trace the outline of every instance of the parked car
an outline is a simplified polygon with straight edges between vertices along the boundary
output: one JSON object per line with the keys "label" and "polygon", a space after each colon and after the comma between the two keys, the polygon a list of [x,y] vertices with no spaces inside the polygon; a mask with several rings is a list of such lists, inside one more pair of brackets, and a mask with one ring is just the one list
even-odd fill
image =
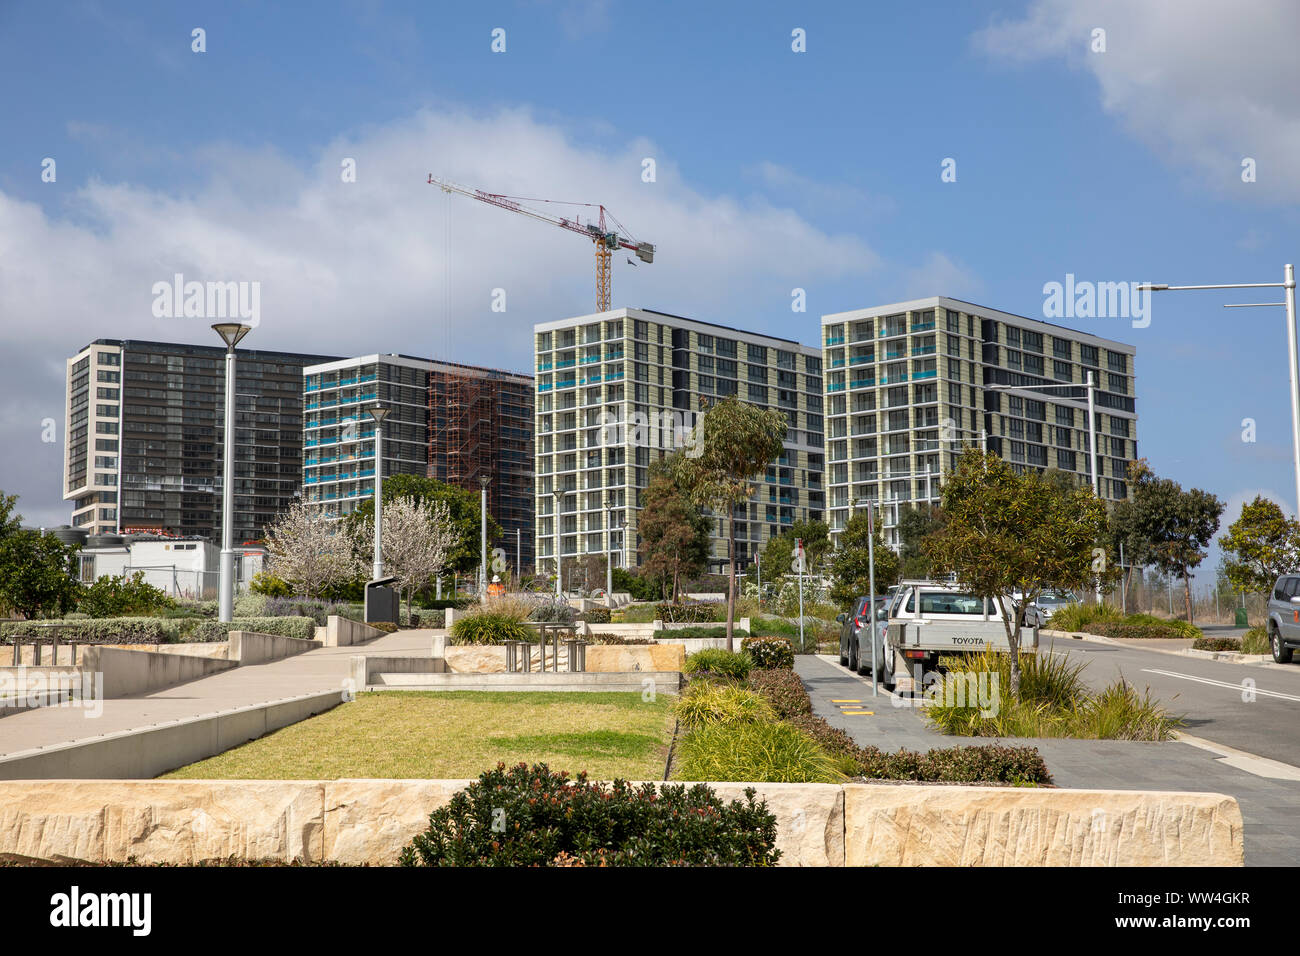
{"label": "parked car", "polygon": [[1071,604],[1079,603],[1079,599],[1073,594],[1063,591],[1044,591],[1035,599],[1034,606],[1040,611],[1040,626],[1045,625],[1056,611]]}
{"label": "parked car", "polygon": [[1300,575],[1285,575],[1278,578],[1271,592],[1267,610],[1268,614],[1267,631],[1272,655],[1275,662],[1282,663],[1291,662],[1294,650],[1300,646]]}
{"label": "parked car", "polygon": [[[840,664],[860,674],[869,673],[871,667],[870,646],[861,637],[861,633],[867,622],[869,596],[861,596],[856,599],[851,614],[840,614],[837,619],[841,622],[840,645]],[[881,633],[887,625],[887,612],[890,596],[886,594],[876,595],[875,616]],[[868,648],[865,657],[859,653],[861,646]]]}

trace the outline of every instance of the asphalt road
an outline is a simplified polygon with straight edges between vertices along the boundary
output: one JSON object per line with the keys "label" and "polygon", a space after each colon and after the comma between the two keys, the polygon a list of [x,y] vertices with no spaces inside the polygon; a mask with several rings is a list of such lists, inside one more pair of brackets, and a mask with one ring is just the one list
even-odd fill
{"label": "asphalt road", "polygon": [[1122,677],[1141,691],[1148,689],[1174,713],[1184,715],[1183,732],[1244,751],[1300,767],[1300,664],[1260,666],[1214,661],[1142,649],[1060,638],[1044,638],[1039,652],[1051,651],[1087,663],[1082,675],[1090,687],[1099,689]]}

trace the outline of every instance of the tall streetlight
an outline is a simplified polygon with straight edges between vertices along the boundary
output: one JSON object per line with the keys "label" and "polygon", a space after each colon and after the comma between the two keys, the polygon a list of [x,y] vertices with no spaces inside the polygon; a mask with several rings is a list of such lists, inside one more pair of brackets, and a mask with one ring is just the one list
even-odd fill
{"label": "tall streetlight", "polygon": [[219,572],[219,622],[230,622],[233,617],[234,590],[233,503],[235,440],[236,364],[235,347],[251,330],[251,326],[231,322],[212,324],[213,328],[226,344],[224,429],[223,446],[222,537]]}
{"label": "tall streetlight", "polygon": [[1293,443],[1293,463],[1295,474],[1297,514],[1300,514],[1300,382],[1297,377],[1297,365],[1300,361],[1300,352],[1297,348],[1296,305],[1296,284],[1293,264],[1284,264],[1284,280],[1279,283],[1215,284],[1207,285],[1186,285],[1176,286],[1165,284],[1147,283],[1139,286],[1139,291],[1172,291],[1218,289],[1265,288],[1284,288],[1284,301],[1273,303],[1247,303],[1225,304],[1225,308],[1266,307],[1285,306],[1289,354],[1288,362],[1290,383]]}
{"label": "tall streetlight", "polygon": [[375,450],[374,515],[375,528],[374,543],[373,580],[380,580],[384,575],[382,552],[382,446],[383,424],[391,412],[389,408],[381,406],[374,406],[366,410],[375,423],[374,446]]}
{"label": "tall streetlight", "polygon": [[484,475],[479,478],[481,489],[481,504],[480,569],[479,581],[480,587],[479,593],[481,602],[486,600],[487,594],[487,524],[489,476]]}
{"label": "tall streetlight", "polygon": [[554,501],[554,518],[555,554],[557,571],[556,588],[557,598],[562,596],[562,565],[560,519],[560,511],[563,493],[557,486],[552,492]]}
{"label": "tall streetlight", "polygon": [[614,537],[613,532],[617,526],[620,536],[620,554],[622,549],[622,536],[625,525],[625,520],[621,515],[616,526],[611,523],[609,539],[610,546],[607,552],[607,566],[606,585],[607,605],[611,610],[614,606],[613,599],[613,588],[612,577],[614,549],[613,545]]}

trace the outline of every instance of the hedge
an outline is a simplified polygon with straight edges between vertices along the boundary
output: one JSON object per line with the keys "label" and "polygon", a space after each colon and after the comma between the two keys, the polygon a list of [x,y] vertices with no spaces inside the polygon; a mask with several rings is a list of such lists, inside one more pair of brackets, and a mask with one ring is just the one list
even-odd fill
{"label": "hedge", "polygon": [[[710,638],[726,638],[726,626],[692,626],[688,627],[656,630],[653,635],[655,639],[663,640],[679,638],[689,639]],[[733,628],[733,637],[740,638],[750,637],[749,631],[741,628]]]}
{"label": "hedge", "polygon": [[211,620],[205,620],[181,639],[187,642],[218,642],[227,640],[227,633],[233,630],[248,631],[281,636],[306,639],[314,639],[316,624],[312,618],[299,616],[291,617],[237,617],[227,623]]}
{"label": "hedge", "polygon": [[1088,626],[1088,632],[1099,635],[1119,639],[1185,639],[1189,637],[1195,637],[1201,633],[1198,629],[1195,634],[1188,634],[1185,629],[1171,623],[1160,623],[1156,624],[1140,623],[1109,622],[1097,621]]}
{"label": "hedge", "polygon": [[585,621],[589,624],[606,624],[611,623],[611,609],[595,607],[591,608],[579,615],[579,619]]}
{"label": "hedge", "polygon": [[0,639],[11,645],[16,638],[21,641],[55,636],[54,632],[37,625],[66,623],[75,625],[75,629],[59,630],[56,635],[61,642],[122,644],[150,644],[173,643],[182,639],[183,627],[192,620],[149,617],[121,617],[96,619],[7,622],[0,624]]}
{"label": "hedge", "polygon": [[1192,648],[1196,650],[1213,651],[1241,651],[1242,643],[1240,639],[1229,637],[1202,637],[1193,642]]}
{"label": "hedge", "polygon": [[657,643],[651,639],[641,638],[629,638],[619,635],[608,633],[593,633],[586,638],[589,644],[598,645],[649,645]]}
{"label": "hedge", "polygon": [[655,604],[655,611],[657,619],[667,623],[685,623],[692,624],[713,623],[719,620],[719,605],[712,603],[683,603],[675,604],[667,602]]}

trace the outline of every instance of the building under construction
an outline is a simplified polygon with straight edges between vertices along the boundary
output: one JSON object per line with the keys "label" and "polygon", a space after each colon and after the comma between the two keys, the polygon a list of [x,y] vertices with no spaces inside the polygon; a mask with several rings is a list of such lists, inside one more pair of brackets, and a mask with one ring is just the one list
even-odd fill
{"label": "building under construction", "polygon": [[533,377],[524,374],[445,362],[434,362],[428,377],[428,476],[465,488],[479,490],[481,477],[488,477],[489,512],[503,528],[504,538],[494,546],[504,549],[507,567],[533,568]]}
{"label": "building under construction", "polygon": [[502,549],[506,568],[533,568],[534,539],[533,518],[533,378],[526,374],[395,354],[373,354],[304,368],[304,496],[326,515],[339,517],[349,513],[374,494],[374,427],[365,410],[376,403],[389,409],[383,441],[384,476],[406,473],[426,475],[479,493],[481,477],[488,477],[489,512],[505,532],[488,546]]}

